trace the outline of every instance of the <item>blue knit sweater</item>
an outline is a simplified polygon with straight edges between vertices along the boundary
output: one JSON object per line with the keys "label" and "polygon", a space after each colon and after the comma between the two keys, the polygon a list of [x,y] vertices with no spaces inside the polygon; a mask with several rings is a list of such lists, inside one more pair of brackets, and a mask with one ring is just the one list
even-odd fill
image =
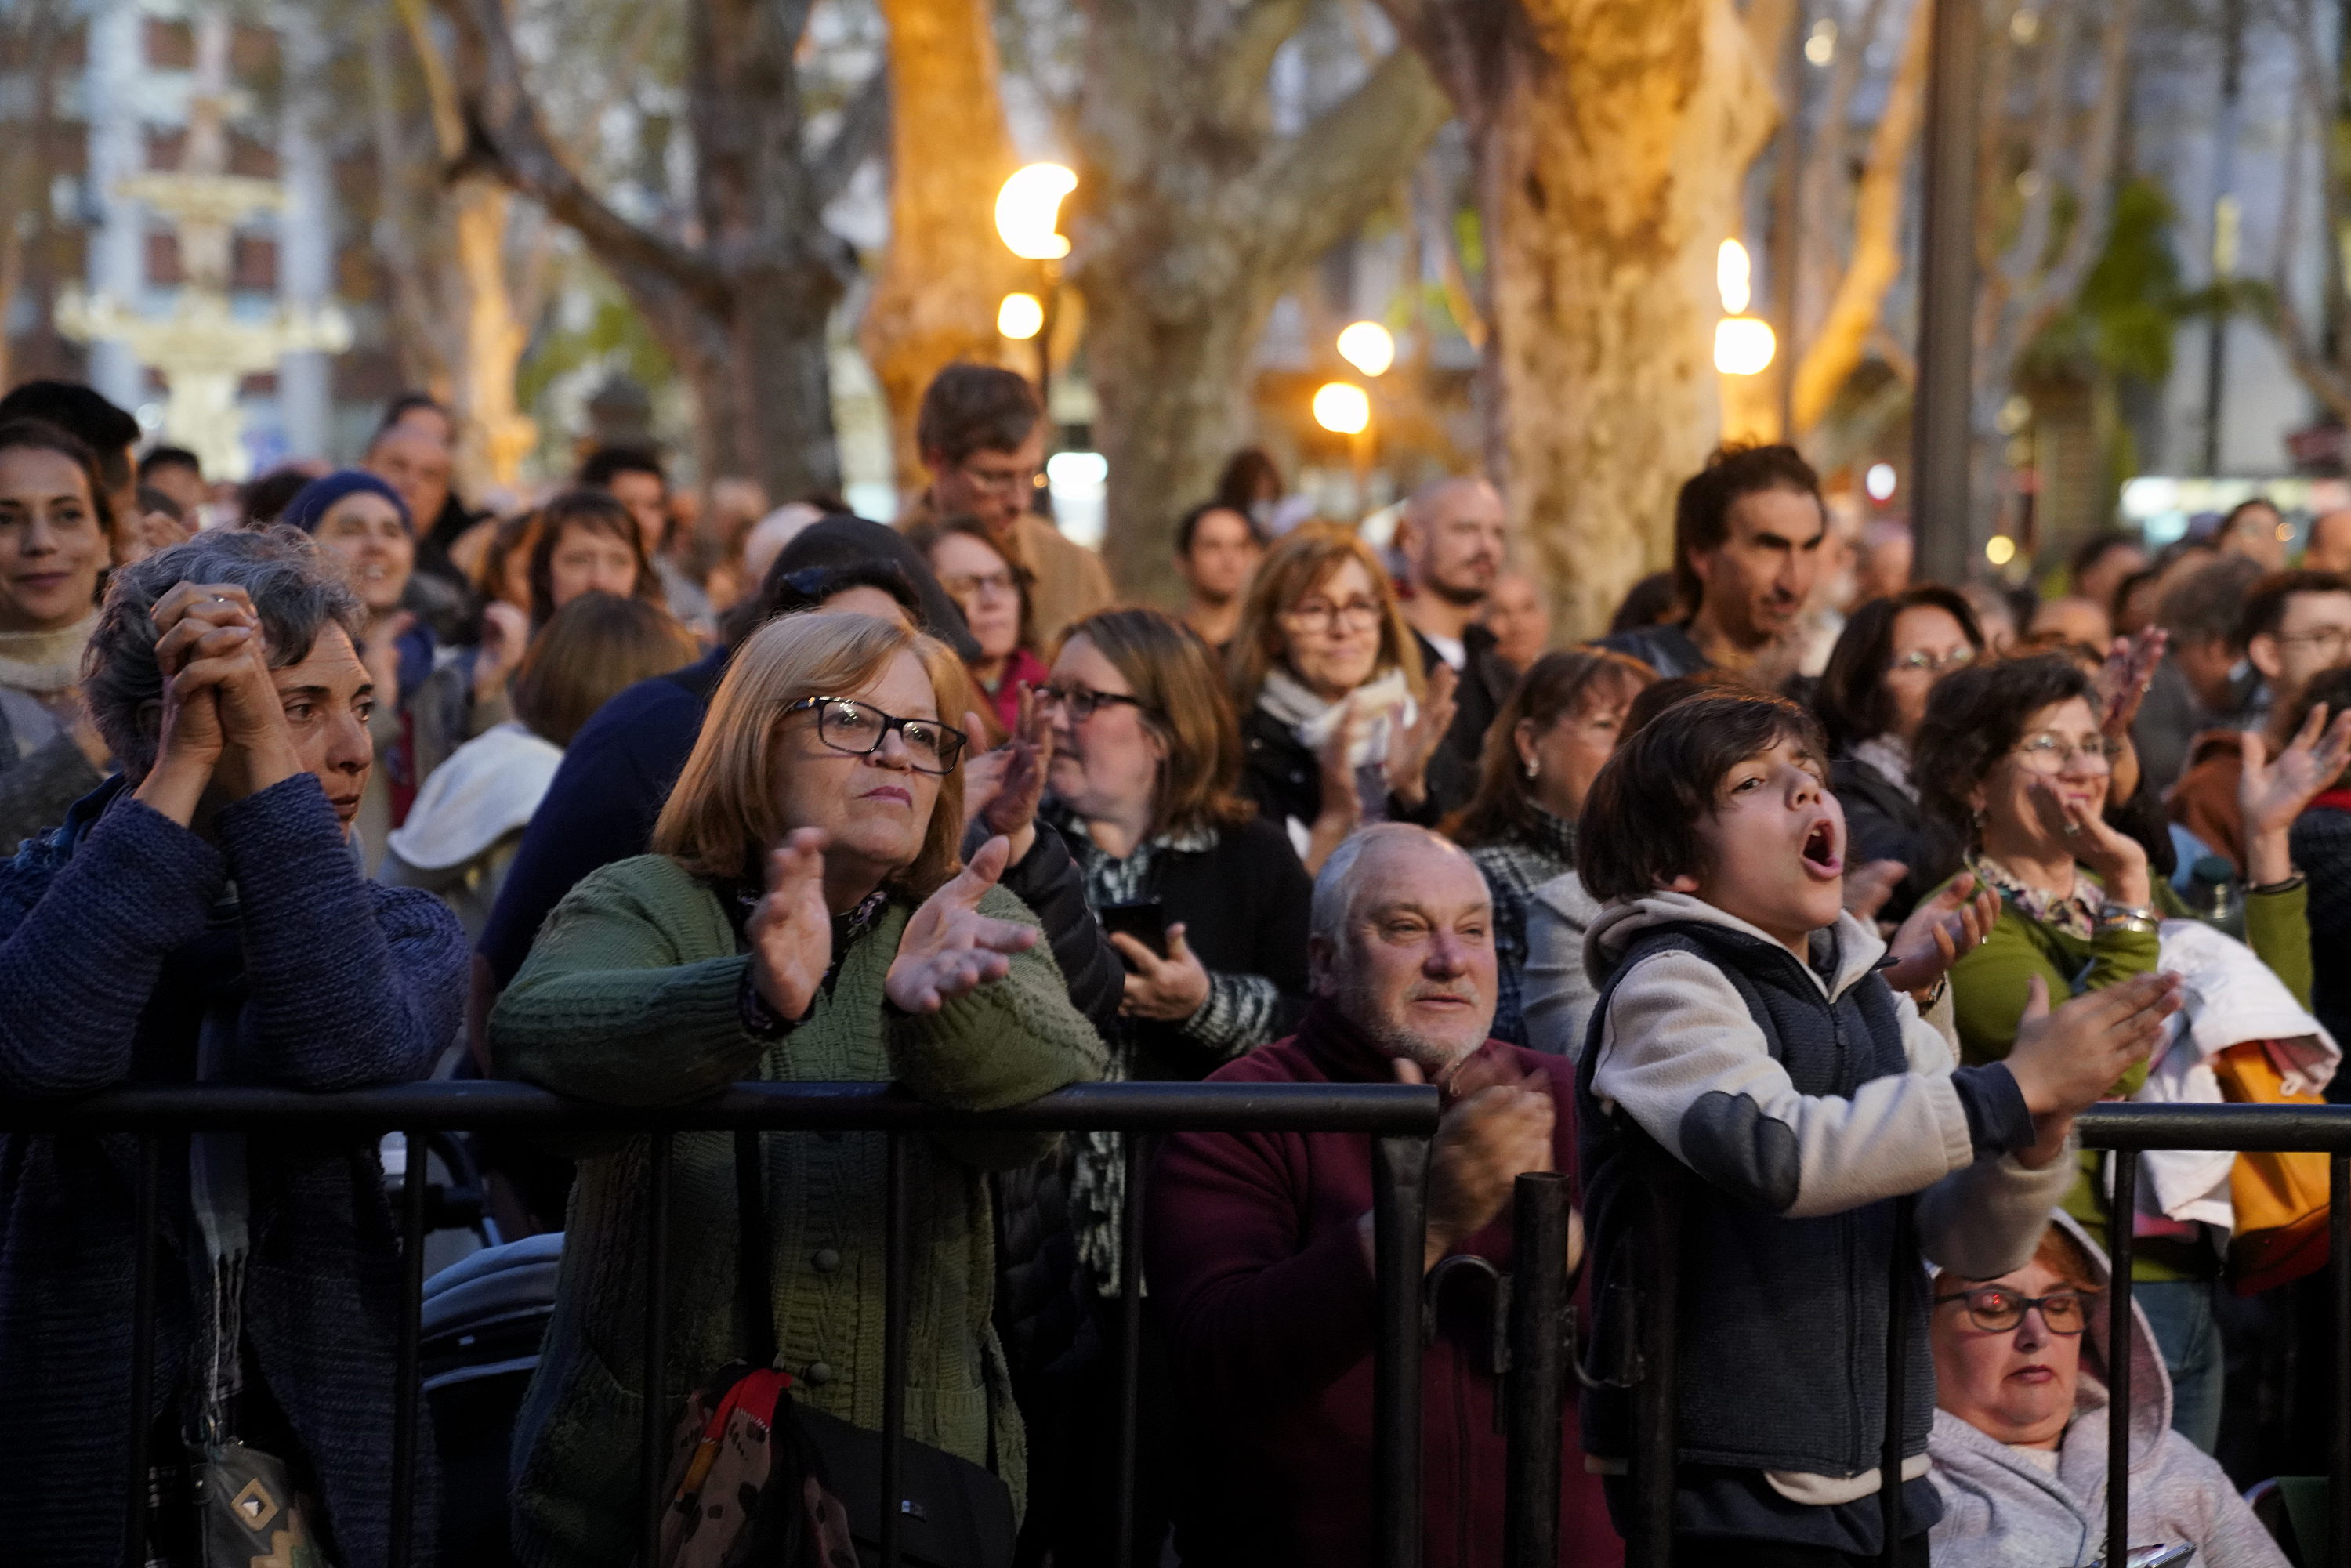
{"label": "blue knit sweater", "polygon": [[[236,1054],[241,1080],[317,1092],[422,1079],[456,1027],[466,954],[460,925],[432,895],[365,882],[315,777],[304,773],[222,810],[211,842],[130,798],[119,778],[77,805],[64,825],[0,867],[0,1096],[73,1096],[130,1082],[189,1080],[200,1023],[209,1006],[241,999]],[[95,1563],[119,1552],[128,1432],[136,1137],[0,1134],[0,1496],[11,1562]],[[319,1476],[339,1562],[372,1568],[387,1556],[396,1313],[402,1310],[397,1241],[372,1142],[255,1134],[248,1142],[250,1239],[245,1336],[251,1361]],[[201,1331],[188,1278],[193,1234],[185,1137],[163,1138],[154,1416],[187,1409],[187,1375]],[[435,1491],[428,1453],[419,1491],[419,1538],[429,1542]]]}

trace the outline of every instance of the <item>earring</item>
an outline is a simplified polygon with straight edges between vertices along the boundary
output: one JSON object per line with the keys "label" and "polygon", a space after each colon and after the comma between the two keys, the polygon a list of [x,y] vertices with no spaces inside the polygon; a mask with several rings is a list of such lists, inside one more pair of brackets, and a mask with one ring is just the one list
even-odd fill
{"label": "earring", "polygon": [[1535,759],[1530,758],[1524,762],[1524,771],[1526,779],[1532,780],[1538,777],[1539,771],[1539,764]]}

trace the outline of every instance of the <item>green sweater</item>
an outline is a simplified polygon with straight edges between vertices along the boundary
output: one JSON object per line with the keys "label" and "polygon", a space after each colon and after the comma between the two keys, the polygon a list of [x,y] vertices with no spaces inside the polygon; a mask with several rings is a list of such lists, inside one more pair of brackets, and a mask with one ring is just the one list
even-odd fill
{"label": "green sweater", "polygon": [[[1977,1065],[2003,1059],[2011,1048],[2032,975],[2043,978],[2053,1007],[2077,994],[2097,990],[2158,968],[2159,942],[2157,934],[2114,930],[2086,941],[2029,916],[2004,901],[1998,921],[1980,947],[1961,957],[1951,972],[1952,1003],[1964,1062]],[[2248,894],[2244,904],[2248,945],[2307,1009],[2312,979],[2306,886],[2298,884],[2283,892]],[[2210,1276],[2218,1265],[2201,1253],[2151,1239],[2135,1254],[2133,1279],[2156,1281]],[[2064,1209],[2097,1235],[2103,1235],[2109,1210],[2096,1172],[2101,1154],[2083,1151],[2084,1176],[2066,1198]],[[2163,918],[2181,917],[2185,912],[2168,883],[2157,883],[2157,904]],[[2134,1067],[2115,1087],[2126,1096],[2144,1083],[2147,1067]]]}
{"label": "green sweater", "polygon": [[[832,985],[806,1021],[773,1043],[744,1030],[737,1001],[748,962],[716,895],[670,859],[650,855],[607,865],[581,881],[558,906],[490,1019],[490,1045],[499,1071],[589,1100],[632,1105],[688,1103],[743,1079],[892,1082],[934,1104],[982,1109],[1008,1106],[1102,1073],[1104,1049],[1072,1005],[1044,941],[1014,958],[1010,974],[928,1015],[884,1014],[883,980],[912,909],[899,900],[837,957]],[[556,1309],[516,1435],[515,1546],[528,1568],[628,1564],[635,1554],[648,1139],[633,1136],[582,1159],[571,1202]],[[778,1360],[811,1406],[876,1430],[882,1421],[885,1143],[883,1134],[773,1134],[763,1137]],[[996,1468],[1022,1496],[1026,1450],[990,1325],[994,1265],[986,1171],[1037,1158],[1050,1138],[918,1139],[910,1197],[914,1275],[906,1416],[908,1436]],[[730,1133],[679,1134],[674,1140],[665,1401],[674,1408],[747,1343],[735,1305],[737,1221]],[[1026,904],[998,888],[979,906],[989,915],[1037,925]]]}

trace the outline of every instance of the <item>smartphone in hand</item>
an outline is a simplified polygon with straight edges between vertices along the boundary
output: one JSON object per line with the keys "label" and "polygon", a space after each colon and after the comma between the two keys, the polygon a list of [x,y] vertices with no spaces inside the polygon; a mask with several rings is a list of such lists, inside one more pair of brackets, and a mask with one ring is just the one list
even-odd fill
{"label": "smartphone in hand", "polygon": [[1167,923],[1164,908],[1158,900],[1151,899],[1105,904],[1097,913],[1107,934],[1131,936],[1163,959],[1168,956],[1166,931]]}

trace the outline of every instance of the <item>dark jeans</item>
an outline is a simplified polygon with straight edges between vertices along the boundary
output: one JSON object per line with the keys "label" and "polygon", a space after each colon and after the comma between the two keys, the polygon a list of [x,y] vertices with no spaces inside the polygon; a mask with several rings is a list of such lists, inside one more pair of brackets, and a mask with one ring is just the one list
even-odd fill
{"label": "dark jeans", "polygon": [[[1675,1539],[1674,1568],[1876,1568],[1884,1559],[1876,1555],[1865,1556],[1819,1547],[1761,1542],[1683,1535]],[[1903,1540],[1899,1555],[1900,1568],[1929,1568],[1928,1538],[1924,1531]]]}

